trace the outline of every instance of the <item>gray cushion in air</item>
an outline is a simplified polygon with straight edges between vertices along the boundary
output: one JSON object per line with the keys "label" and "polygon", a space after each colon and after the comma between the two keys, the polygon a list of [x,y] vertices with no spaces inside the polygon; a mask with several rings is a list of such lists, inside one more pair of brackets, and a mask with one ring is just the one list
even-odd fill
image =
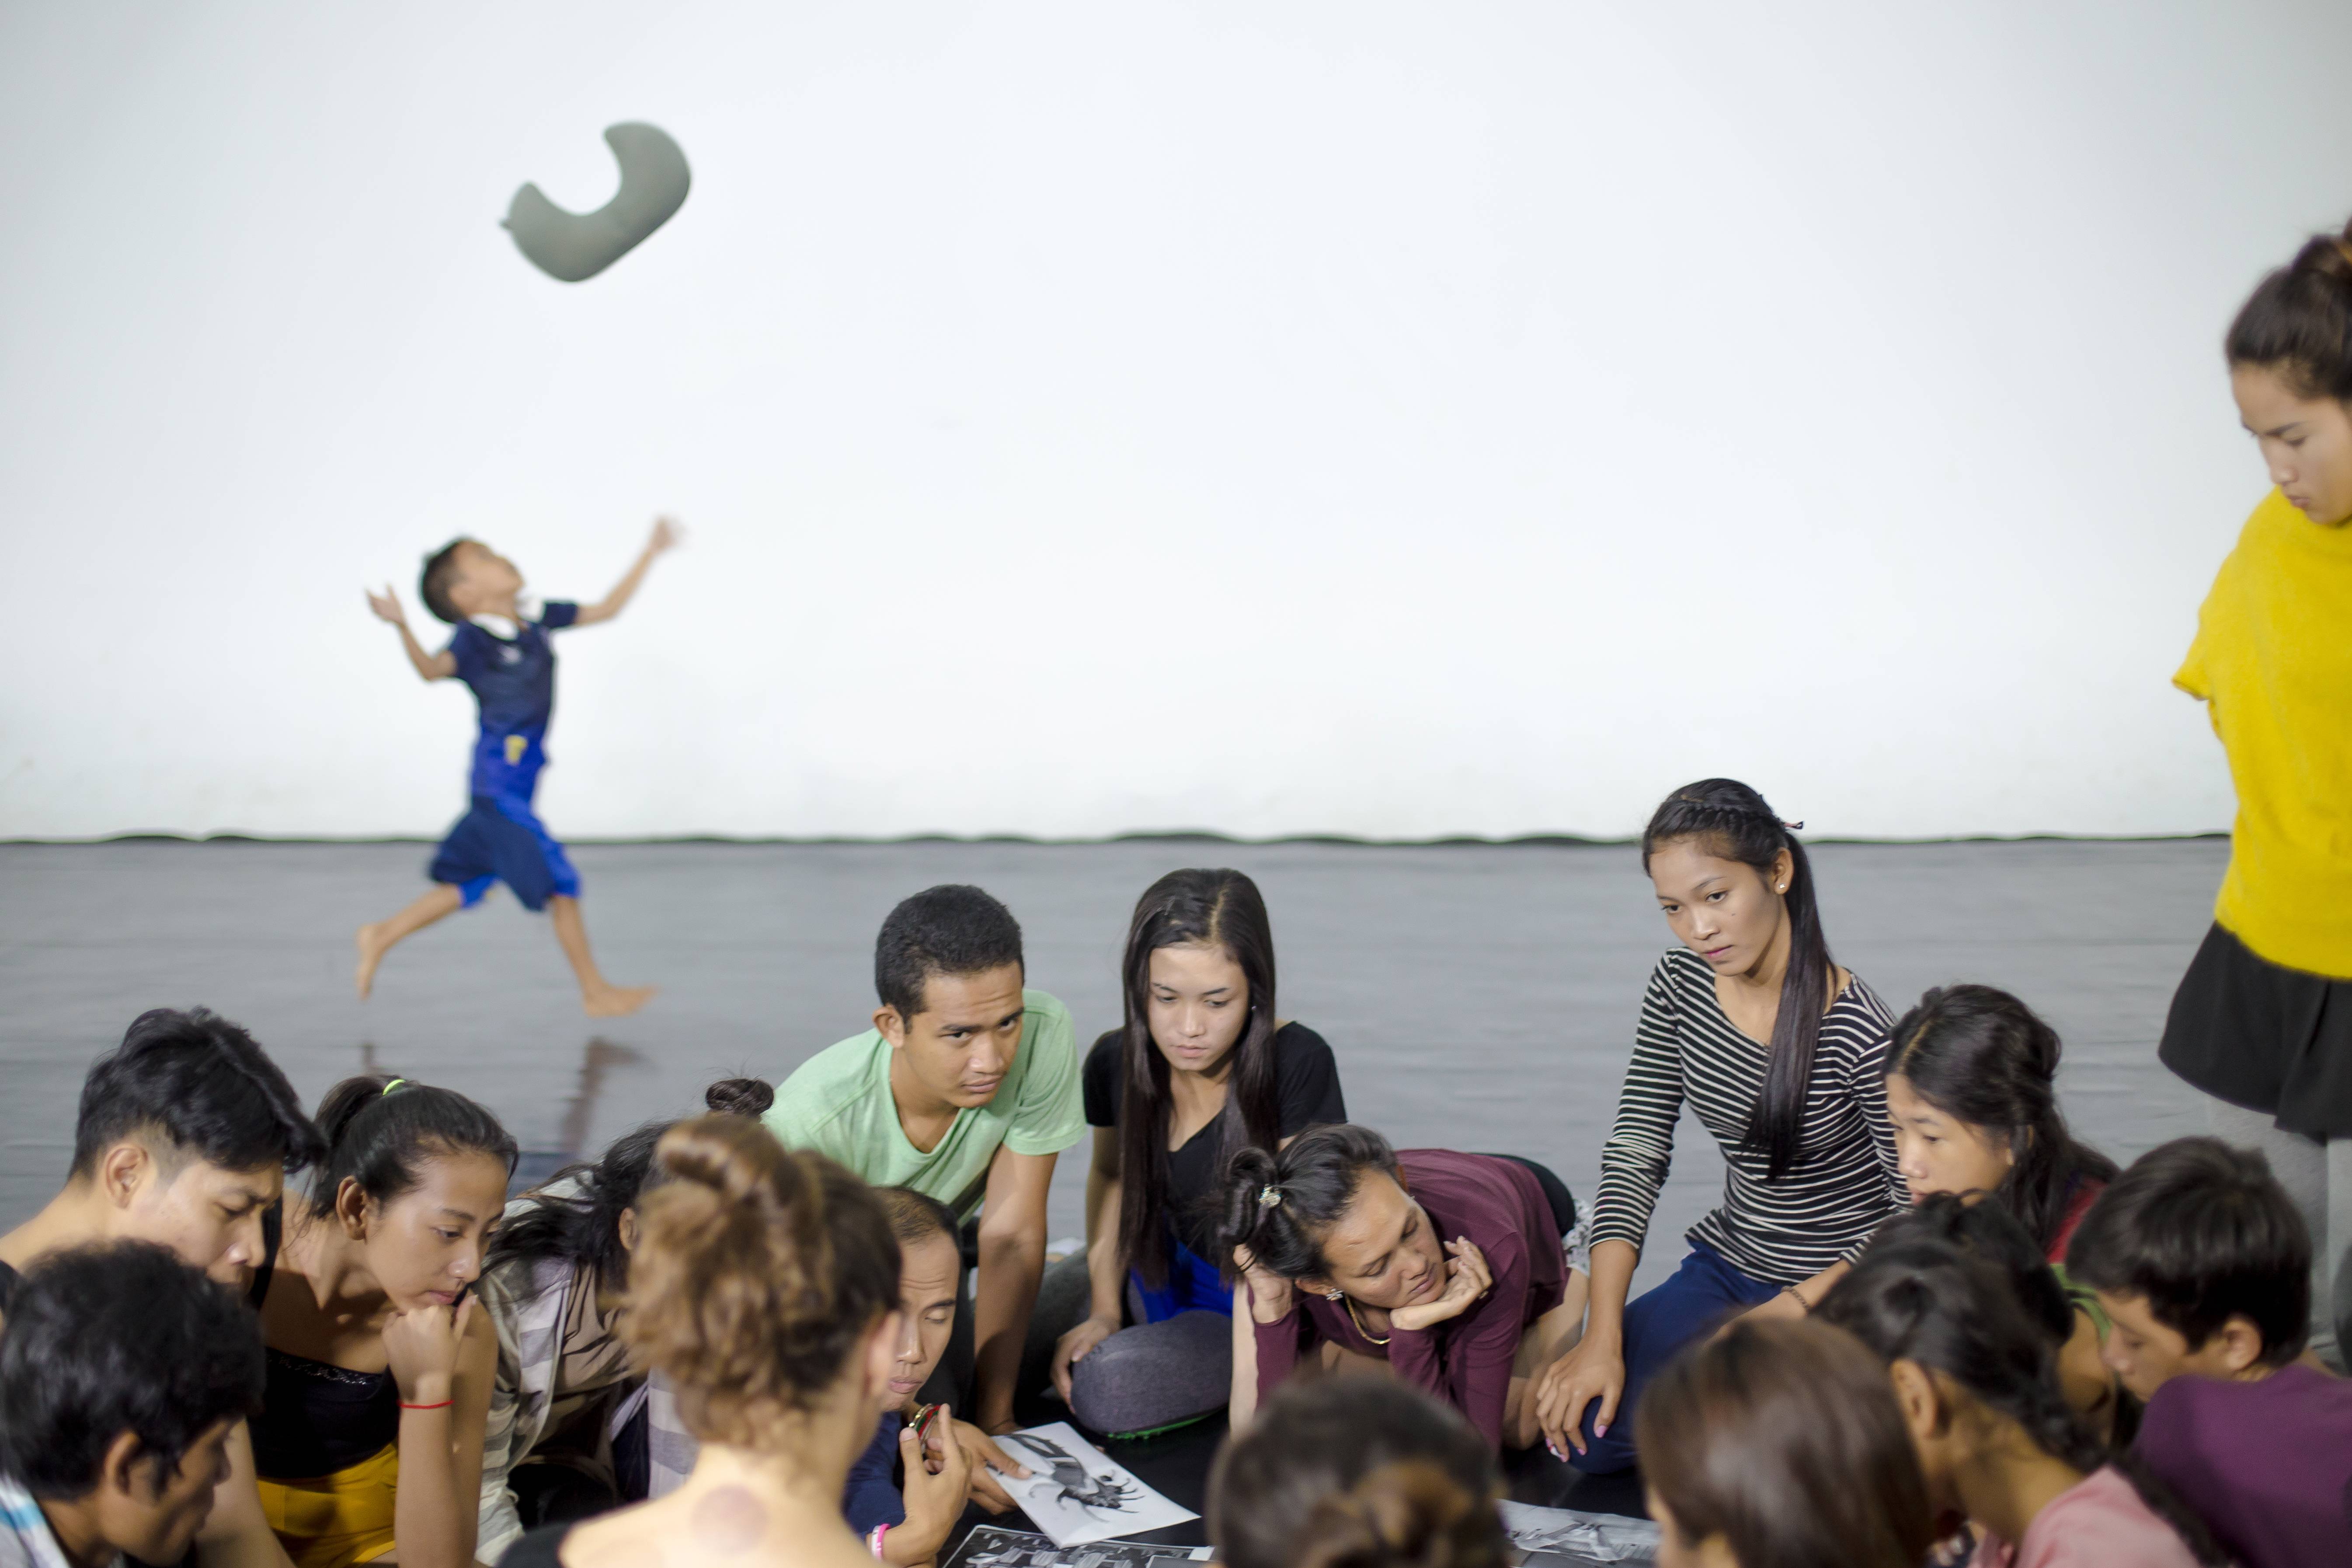
{"label": "gray cushion in air", "polygon": [[604,270],[648,237],[679,209],[688,195],[691,177],[681,149],[666,132],[646,122],[624,122],[608,127],[603,133],[620,167],[620,186],[610,201],[593,213],[573,214],[552,204],[534,184],[525,184],[517,191],[504,222],[523,255],[546,274],[566,282],[582,281]]}

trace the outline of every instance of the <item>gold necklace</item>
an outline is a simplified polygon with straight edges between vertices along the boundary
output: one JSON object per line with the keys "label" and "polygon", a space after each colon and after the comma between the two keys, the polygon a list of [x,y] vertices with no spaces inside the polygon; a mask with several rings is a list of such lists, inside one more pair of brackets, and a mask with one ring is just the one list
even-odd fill
{"label": "gold necklace", "polygon": [[1360,1336],[1374,1345],[1384,1346],[1390,1343],[1390,1336],[1373,1336],[1364,1327],[1356,1313],[1351,1299],[1343,1294],[1339,1297],[1353,1325]]}

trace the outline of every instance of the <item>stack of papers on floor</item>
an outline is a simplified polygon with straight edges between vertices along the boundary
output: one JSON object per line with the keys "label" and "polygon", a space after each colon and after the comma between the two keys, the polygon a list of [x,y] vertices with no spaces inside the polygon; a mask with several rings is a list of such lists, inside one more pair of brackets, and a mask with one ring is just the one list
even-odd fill
{"label": "stack of papers on floor", "polygon": [[1589,1564],[1640,1563],[1655,1562],[1660,1536],[1659,1528],[1654,1521],[1610,1514],[1587,1513],[1505,1501],[1500,1505],[1506,1530],[1515,1545],[1527,1554],[1527,1568],[1585,1568]]}
{"label": "stack of papers on floor", "polygon": [[945,1568],[1194,1568],[1213,1556],[1209,1547],[1188,1548],[1107,1540],[1084,1545],[1057,1546],[1045,1535],[983,1526],[973,1529],[947,1563]]}

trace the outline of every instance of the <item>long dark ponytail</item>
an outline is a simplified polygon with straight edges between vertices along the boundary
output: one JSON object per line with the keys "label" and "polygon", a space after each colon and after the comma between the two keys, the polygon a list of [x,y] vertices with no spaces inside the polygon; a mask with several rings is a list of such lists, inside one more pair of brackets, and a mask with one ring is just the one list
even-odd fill
{"label": "long dark ponytail", "polygon": [[1817,1040],[1828,1002],[1832,962],[1820,921],[1809,860],[1804,847],[1758,792],[1739,781],[1713,777],[1677,789],[1658,806],[1642,837],[1642,865],[1646,874],[1653,855],[1670,842],[1693,838],[1717,858],[1739,861],[1769,878],[1780,853],[1787,852],[1791,861],[1790,882],[1782,896],[1790,929],[1790,949],[1770,1045],[1766,1079],[1744,1136],[1747,1145],[1765,1151],[1770,1178],[1785,1174],[1797,1161]]}
{"label": "long dark ponytail", "polygon": [[1921,1240],[1872,1247],[1824,1298],[1814,1315],[1853,1334],[1888,1363],[1903,1359],[1945,1375],[1977,1404],[2016,1423],[2037,1448],[2087,1475],[2106,1465],[2116,1468],[2201,1563],[2219,1565],[2224,1561],[2202,1523],[2129,1451],[2106,1448],[2064,1399],[2055,1373],[2055,1351],[2046,1331],[2031,1322],[2012,1294],[2008,1279],[1991,1264],[1941,1243]]}
{"label": "long dark ponytail", "polygon": [[1189,943],[1222,947],[1242,971],[1247,990],[1249,1013],[1230,1055],[1225,1103],[1215,1123],[1218,1163],[1244,1145],[1271,1151],[1279,1140],[1279,1105],[1272,1039],[1276,1028],[1276,974],[1270,921],[1257,885],[1239,870],[1192,868],[1170,872],[1148,888],[1135,907],[1122,966],[1124,1013],[1122,1081],[1118,1130],[1121,1200],[1118,1230],[1120,1256],[1151,1285],[1164,1281],[1168,1261],[1170,1068],[1150,1033],[1150,958],[1158,950]]}
{"label": "long dark ponytail", "polygon": [[1903,1075],[1916,1093],[1943,1112],[2006,1143],[2013,1162],[1996,1195],[2045,1253],[2057,1238],[2069,1203],[2083,1181],[2113,1181],[2118,1171],[2113,1160],[2074,1139],[2056,1100],[2054,1083],[2062,1046],[2054,1030],[2015,996],[1987,985],[1963,984],[1930,990],[1895,1026],[1885,1072]]}
{"label": "long dark ponytail", "polygon": [[[647,1121],[615,1140],[598,1161],[576,1163],[559,1171],[529,1197],[522,1212],[503,1222],[491,1239],[484,1271],[520,1264],[518,1289],[530,1291],[530,1267],[554,1258],[588,1268],[600,1288],[615,1293],[626,1287],[629,1254],[620,1240],[620,1218],[662,1174],[653,1163],[656,1146],[676,1121]],[[712,1113],[758,1117],[773,1104],[773,1088],[759,1079],[733,1079],[716,1081],[705,1089],[705,1104]],[[568,1179],[575,1184],[568,1194],[549,1191]]]}

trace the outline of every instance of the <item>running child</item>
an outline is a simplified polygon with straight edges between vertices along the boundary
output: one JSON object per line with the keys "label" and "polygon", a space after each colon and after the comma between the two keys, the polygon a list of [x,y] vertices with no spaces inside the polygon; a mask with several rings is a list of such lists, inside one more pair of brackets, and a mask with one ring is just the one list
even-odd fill
{"label": "running child", "polygon": [[436,887],[396,914],[357,931],[356,993],[366,999],[382,958],[398,941],[481,899],[494,881],[505,881],[527,910],[549,911],[559,941],[579,982],[585,1014],[600,1017],[632,1015],[655,994],[655,987],[620,987],[605,980],[593,958],[579,908],[580,880],[562,845],[548,833],[532,808],[553,701],[555,659],[551,632],[614,619],[635,595],[655,558],[676,543],[679,531],[667,518],[659,519],[636,563],[603,600],[589,605],[553,600],[535,608],[520,595],[525,581],[515,565],[476,540],[459,538],[427,559],[420,579],[419,596],[436,616],[457,629],[445,650],[428,654],[411,631],[393,589],[367,595],[373,613],[398,628],[410,663],[425,681],[457,678],[472,689],[479,706],[480,731],[471,765],[469,809],[442,842],[427,872]]}

